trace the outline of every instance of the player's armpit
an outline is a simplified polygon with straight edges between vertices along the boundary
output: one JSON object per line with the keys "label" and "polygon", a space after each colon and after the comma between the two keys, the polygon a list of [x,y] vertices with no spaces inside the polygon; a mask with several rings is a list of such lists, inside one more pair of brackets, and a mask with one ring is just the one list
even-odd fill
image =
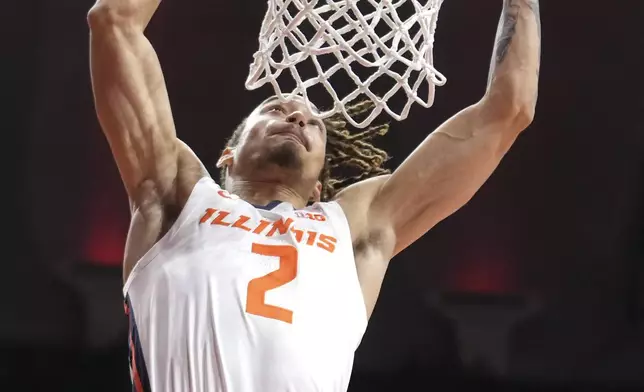
{"label": "player's armpit", "polygon": [[[93,7],[88,16],[91,33],[91,72],[96,109],[100,123],[109,143],[130,198],[135,205],[144,197],[142,190],[153,184],[156,193],[164,197],[175,197],[179,167],[179,154],[181,147],[175,133],[175,128],[165,84],[158,58],[152,46],[142,32],[149,17],[141,18],[125,13],[119,13],[111,7],[103,5]],[[195,176],[194,183],[199,179]]]}

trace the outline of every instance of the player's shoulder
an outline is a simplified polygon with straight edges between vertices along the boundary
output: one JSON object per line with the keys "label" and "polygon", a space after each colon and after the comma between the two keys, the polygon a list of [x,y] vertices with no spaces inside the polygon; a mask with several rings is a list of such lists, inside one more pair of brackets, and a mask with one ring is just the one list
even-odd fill
{"label": "player's shoulder", "polygon": [[179,206],[183,207],[199,182],[206,178],[211,178],[205,166],[190,147],[185,143],[177,138],[177,174],[174,182],[175,190],[175,198]]}

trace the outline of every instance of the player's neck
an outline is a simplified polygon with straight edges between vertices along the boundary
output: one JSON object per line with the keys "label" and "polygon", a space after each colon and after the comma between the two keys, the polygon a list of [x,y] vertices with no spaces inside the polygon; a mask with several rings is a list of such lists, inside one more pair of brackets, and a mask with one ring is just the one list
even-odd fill
{"label": "player's neck", "polygon": [[288,202],[296,208],[304,208],[308,202],[302,198],[300,194],[290,187],[280,184],[265,182],[249,181],[237,180],[231,186],[230,192],[244,200],[252,204],[261,206],[266,205],[274,201]]}

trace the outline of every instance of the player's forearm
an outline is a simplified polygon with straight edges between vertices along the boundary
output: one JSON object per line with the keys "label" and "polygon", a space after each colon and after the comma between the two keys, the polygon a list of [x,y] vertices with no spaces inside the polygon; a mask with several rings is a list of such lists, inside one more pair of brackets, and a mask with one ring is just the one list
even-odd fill
{"label": "player's forearm", "polygon": [[98,0],[90,11],[88,18],[90,22],[90,27],[100,23],[107,22],[112,24],[117,23],[126,23],[137,27],[144,30],[161,2],[161,0]]}
{"label": "player's forearm", "polygon": [[533,116],[537,98],[541,44],[541,26],[538,0],[503,0],[504,4],[501,18],[499,24],[489,77],[487,96],[499,105],[511,107],[514,111],[529,117]]}

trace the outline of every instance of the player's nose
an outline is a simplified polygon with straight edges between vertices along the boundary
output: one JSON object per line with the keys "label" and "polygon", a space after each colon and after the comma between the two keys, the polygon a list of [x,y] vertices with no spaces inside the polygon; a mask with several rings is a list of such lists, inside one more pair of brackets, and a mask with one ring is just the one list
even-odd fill
{"label": "player's nose", "polygon": [[304,128],[306,124],[306,119],[304,115],[301,111],[293,111],[288,117],[287,115],[286,121],[290,123],[293,123],[297,125],[301,128]]}

